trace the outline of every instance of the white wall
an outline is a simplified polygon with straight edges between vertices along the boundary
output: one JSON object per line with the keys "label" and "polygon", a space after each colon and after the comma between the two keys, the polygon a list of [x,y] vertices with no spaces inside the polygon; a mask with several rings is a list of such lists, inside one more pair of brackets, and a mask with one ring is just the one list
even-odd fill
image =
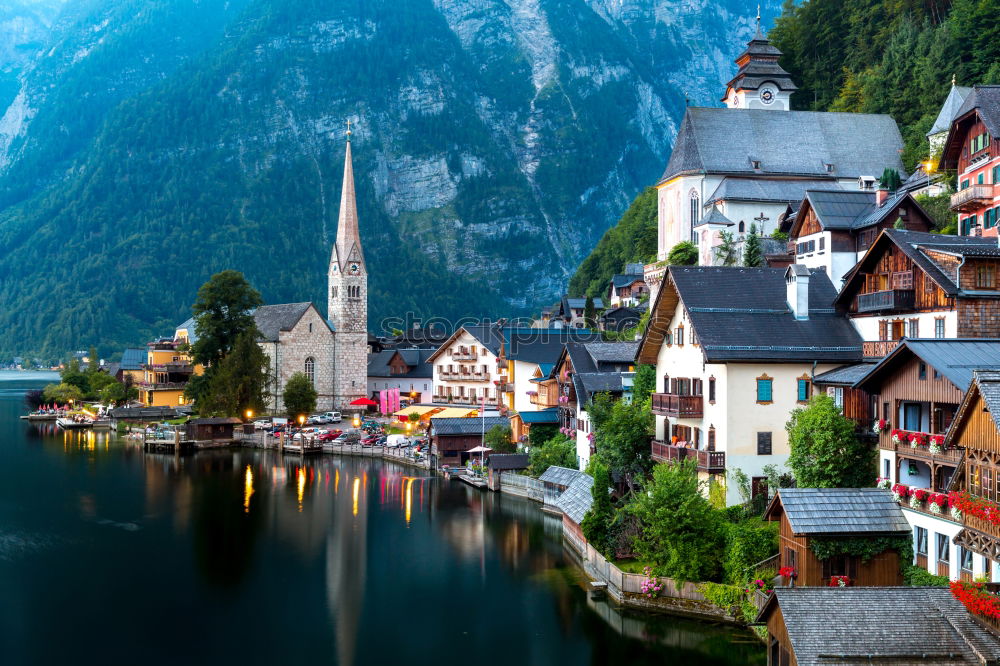
{"label": "white wall", "polygon": [[370,396],[379,391],[396,388],[400,389],[400,397],[407,400],[411,391],[416,391],[417,395],[414,401],[424,403],[429,403],[433,401],[432,378],[409,379],[404,377],[368,377],[367,384],[367,395]]}
{"label": "white wall", "polygon": [[537,384],[530,381],[539,371],[539,364],[516,360],[513,362],[514,404],[514,409],[519,412],[523,411],[532,412],[540,411],[540,407],[532,403],[527,393],[529,391],[537,391]]}
{"label": "white wall", "polygon": [[[487,349],[474,337],[463,330],[451,344],[443,347],[438,355],[432,360],[433,371],[432,388],[434,397],[450,388],[453,395],[458,395],[461,388],[464,388],[464,394],[468,397],[470,389],[475,389],[476,403],[485,390],[495,406],[497,394],[497,386],[492,382],[499,378],[497,371],[496,356]],[[441,374],[441,367],[447,369],[450,364],[456,370],[461,366],[466,366],[470,368],[485,365],[488,376],[488,381],[472,381],[461,379],[444,379]],[[460,361],[452,359],[451,350],[458,350],[461,346],[470,349],[475,346],[477,354],[477,361]]]}
{"label": "white wall", "polygon": [[851,322],[865,341],[879,341],[879,321],[885,321],[889,322],[903,318],[907,323],[907,336],[909,333],[909,320],[915,318],[919,320],[919,338],[933,338],[935,330],[935,319],[944,317],[945,323],[945,338],[958,338],[958,316],[956,311],[942,312],[907,313],[896,316],[851,316]]}
{"label": "white wall", "polygon": [[[904,515],[912,528],[922,527],[928,531],[927,571],[937,575],[937,534],[942,534],[948,536],[950,574],[949,578],[956,581],[959,577],[959,561],[958,546],[953,543],[953,539],[963,529],[960,524],[907,508],[904,503],[902,506]],[[983,567],[982,558],[974,554],[974,571],[981,574]],[[914,552],[916,555],[915,528],[914,530]]]}

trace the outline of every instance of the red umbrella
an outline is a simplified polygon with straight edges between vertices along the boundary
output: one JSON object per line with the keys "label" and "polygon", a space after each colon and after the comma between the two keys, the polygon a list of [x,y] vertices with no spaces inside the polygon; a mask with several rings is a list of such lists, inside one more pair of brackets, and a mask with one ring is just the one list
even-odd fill
{"label": "red umbrella", "polygon": [[376,406],[378,403],[368,398],[364,397],[355,400],[350,403],[350,405],[355,406]]}

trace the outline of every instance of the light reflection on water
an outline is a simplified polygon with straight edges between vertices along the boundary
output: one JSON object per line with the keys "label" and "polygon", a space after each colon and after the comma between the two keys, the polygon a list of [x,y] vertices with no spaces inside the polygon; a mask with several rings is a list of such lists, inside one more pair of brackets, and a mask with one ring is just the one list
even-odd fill
{"label": "light reflection on water", "polygon": [[[179,456],[143,453],[140,445],[103,432],[60,431],[53,425],[18,422],[19,396],[0,396],[0,575],[3,664],[127,663],[160,664],[281,663],[436,665],[457,650],[483,664],[627,663],[632,664],[760,664],[764,652],[743,633],[682,620],[625,613],[587,598],[582,578],[562,549],[560,523],[527,501],[479,491],[394,464],[350,457],[289,455],[238,449]],[[93,631],[88,622],[60,624],[60,641],[50,641],[52,608],[98,615],[113,634]],[[182,630],[183,640],[167,639]]]}

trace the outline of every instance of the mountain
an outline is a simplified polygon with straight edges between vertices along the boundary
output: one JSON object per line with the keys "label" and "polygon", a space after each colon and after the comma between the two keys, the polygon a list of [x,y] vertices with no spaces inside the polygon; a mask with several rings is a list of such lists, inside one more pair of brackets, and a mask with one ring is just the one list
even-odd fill
{"label": "mountain", "polygon": [[[640,190],[654,181],[662,168],[685,103],[716,104],[738,53],[754,30],[744,2],[729,0],[137,0],[68,0],[35,57],[19,70],[17,89],[0,122],[0,356],[26,351],[49,357],[96,343],[103,354],[168,332],[187,315],[198,286],[219,269],[239,268],[270,302],[313,300],[325,309],[325,271],[334,234],[347,118],[355,122],[354,151],[361,228],[370,272],[370,329],[389,316],[457,317],[518,314],[554,297],[582,258]],[[772,0],[762,9],[772,17],[779,3]]]}

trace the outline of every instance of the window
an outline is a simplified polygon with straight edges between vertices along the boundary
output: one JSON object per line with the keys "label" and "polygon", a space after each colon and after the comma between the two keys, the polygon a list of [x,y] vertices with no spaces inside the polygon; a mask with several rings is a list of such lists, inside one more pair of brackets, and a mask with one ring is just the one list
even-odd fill
{"label": "window", "polygon": [[698,345],[698,341],[696,331],[697,330],[693,329],[692,330],[690,334],[690,344],[694,345]]}
{"label": "window", "polygon": [[810,395],[810,379],[808,376],[804,376],[797,379],[797,401],[801,403],[808,402]]}
{"label": "window", "polygon": [[714,426],[710,426],[708,432],[707,451],[715,451],[716,443],[716,430]]}
{"label": "window", "polygon": [[773,402],[773,392],[772,394],[773,379],[764,374],[756,379],[756,400],[758,404],[769,404]]}
{"label": "window", "polygon": [[815,251],[816,240],[811,240],[806,242],[801,242],[797,244],[797,254],[802,255],[811,253]]}
{"label": "window", "polygon": [[890,459],[883,459],[883,475],[881,475],[885,478],[890,478]]}
{"label": "window", "polygon": [[308,325],[308,332],[311,333],[313,332],[313,324],[311,321]]}
{"label": "window", "polygon": [[908,334],[908,338],[919,338],[919,319],[915,318],[909,319]]}
{"label": "window", "polygon": [[741,220],[738,225],[738,232],[740,233],[744,233],[745,231],[745,222]]}
{"label": "window", "polygon": [[935,338],[945,338],[945,321],[944,317],[935,318]]}
{"label": "window", "polygon": [[959,551],[960,567],[963,571],[972,572],[973,564],[973,555],[972,551],[960,546]]}
{"label": "window", "polygon": [[819,250],[822,251],[825,249],[825,237],[821,237],[819,240]]}
{"label": "window", "polygon": [[304,366],[305,374],[311,383],[315,385],[315,361],[313,357],[308,357],[305,361],[305,368]]}
{"label": "window", "polygon": [[690,223],[693,227],[699,219],[699,199],[697,193],[692,190],[689,196],[690,214]]}
{"label": "window", "polygon": [[835,406],[842,410],[844,403],[844,391],[843,387],[833,387],[833,394]]}
{"label": "window", "polygon": [[994,265],[981,263],[976,267],[976,287],[982,289],[991,289],[995,287],[995,269]]}
{"label": "window", "polygon": [[928,553],[928,532],[925,528],[917,526],[915,529],[915,546],[916,554],[926,556]]}
{"label": "window", "polygon": [[960,189],[963,190],[969,188],[970,184],[970,180],[962,180],[960,185]]}
{"label": "window", "polygon": [[757,455],[772,455],[772,432],[757,432]]}
{"label": "window", "polygon": [[947,535],[940,534],[936,534],[936,557],[938,562],[946,563],[950,562],[950,550],[949,539]]}
{"label": "window", "polygon": [[913,289],[913,275],[912,271],[901,271],[892,273],[892,289]]}
{"label": "window", "polygon": [[998,176],[1000,176],[1000,167],[994,166],[992,169],[991,178],[991,182],[995,184],[998,183]]}
{"label": "window", "polygon": [[338,296],[338,287],[334,286],[331,289],[331,297],[333,298],[337,298]]}
{"label": "window", "polygon": [[977,180],[977,184],[984,184],[984,176],[985,176],[984,172],[980,172],[978,175]]}
{"label": "window", "polygon": [[920,362],[918,366],[918,378],[921,380],[927,380],[927,366],[925,362]]}
{"label": "window", "polygon": [[823,578],[828,579],[834,576],[846,576],[853,581],[857,579],[857,564],[858,558],[854,556],[841,555],[828,558],[822,561],[823,571]]}
{"label": "window", "polygon": [[709,389],[708,398],[710,403],[714,403],[716,400],[716,380],[714,376],[709,378]]}
{"label": "window", "polygon": [[677,345],[682,346],[684,345],[684,326],[680,326],[675,329],[674,341]]}

